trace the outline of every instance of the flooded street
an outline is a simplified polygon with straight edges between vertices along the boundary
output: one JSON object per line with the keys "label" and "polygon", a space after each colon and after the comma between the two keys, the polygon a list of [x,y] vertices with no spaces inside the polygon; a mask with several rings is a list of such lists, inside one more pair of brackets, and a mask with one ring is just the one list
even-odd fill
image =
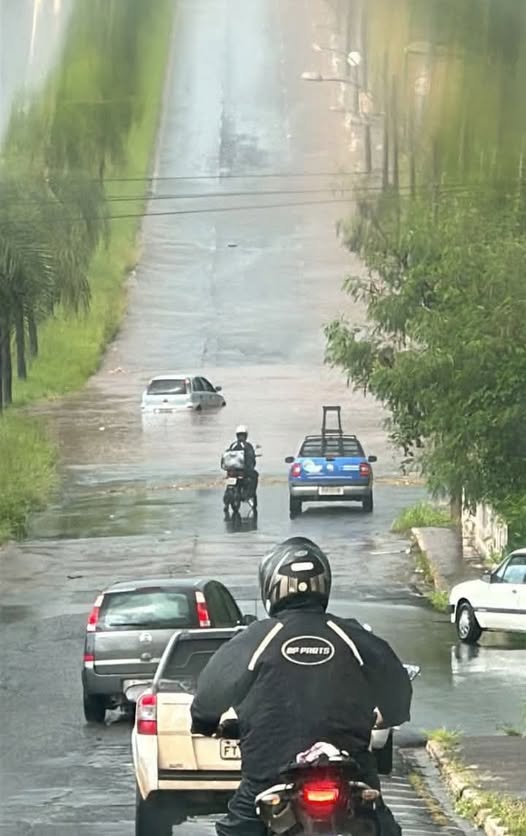
{"label": "flooded street", "polygon": [[[444,725],[475,733],[491,733],[517,718],[526,688],[526,650],[510,650],[500,636],[478,648],[457,647],[449,620],[425,606],[413,587],[414,562],[405,539],[389,532],[393,520],[402,509],[424,497],[424,488],[400,477],[400,456],[389,446],[382,410],[375,401],[347,389],[342,374],[324,365],[324,325],[342,313],[360,325],[364,311],[341,292],[342,278],[361,267],[337,242],[336,223],[347,212],[352,192],[337,192],[338,172],[364,170],[363,133],[344,123],[333,84],[307,84],[300,74],[329,60],[311,48],[342,26],[341,4],[311,0],[179,0],[160,133],[139,262],[129,282],[129,312],[98,373],[78,395],[39,407],[56,433],[63,461],[63,486],[53,505],[32,519],[29,541],[8,547],[1,561],[2,683],[4,718],[1,734],[1,835],[128,836],[133,832],[134,786],[127,721],[100,728],[87,727],[82,716],[81,656],[87,614],[99,590],[116,580],[161,575],[218,576],[250,611],[256,608],[258,559],[277,541],[297,533],[314,538],[334,561],[334,612],[364,620],[389,640],[404,660],[422,665],[423,675],[415,686],[413,725],[427,730]],[[366,515],[357,507],[312,507],[296,520],[289,520],[285,456],[296,454],[304,434],[319,431],[322,404],[341,403],[345,427],[359,436],[368,454],[377,454],[374,514]],[[240,422],[248,424],[252,441],[262,444],[259,520],[245,520],[238,531],[223,520],[220,455]],[[222,387],[228,405],[217,413],[162,415],[140,413],[141,393],[149,377],[166,372],[202,374]],[[453,824],[435,825],[400,772],[386,784],[406,834],[460,833]],[[213,834],[213,824],[209,820],[174,827],[174,834]],[[482,686],[485,694],[475,714],[471,707]]]}

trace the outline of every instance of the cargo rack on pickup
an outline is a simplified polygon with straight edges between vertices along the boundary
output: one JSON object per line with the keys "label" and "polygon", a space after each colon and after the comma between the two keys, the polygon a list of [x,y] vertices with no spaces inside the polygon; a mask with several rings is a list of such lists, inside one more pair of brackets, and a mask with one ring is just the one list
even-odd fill
{"label": "cargo rack on pickup", "polygon": [[[344,456],[343,433],[341,418],[341,406],[326,405],[322,407],[323,409],[323,415],[321,433],[321,447],[322,455],[326,455],[327,441],[337,439],[340,455]],[[328,419],[331,414],[335,416],[337,426],[332,428],[328,426]]]}

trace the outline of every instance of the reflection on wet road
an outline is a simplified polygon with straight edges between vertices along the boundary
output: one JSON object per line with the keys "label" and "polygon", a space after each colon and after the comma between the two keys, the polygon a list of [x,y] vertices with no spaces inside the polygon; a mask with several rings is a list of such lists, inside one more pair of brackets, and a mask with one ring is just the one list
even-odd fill
{"label": "reflection on wet road", "polygon": [[[261,198],[253,192],[331,187],[319,174],[349,166],[349,140],[338,114],[327,111],[332,95],[323,85],[305,87],[298,77],[312,62],[311,41],[328,36],[336,23],[328,3],[317,0],[180,0],[154,193],[168,209],[245,205],[245,210],[146,218],[141,261],[131,286],[130,313],[101,370],[85,391],[60,404],[41,407],[52,418],[64,459],[65,485],[54,506],[34,518],[29,542],[7,550],[1,560],[2,684],[2,835],[77,836],[99,833],[130,836],[134,812],[134,782],[130,763],[129,724],[88,729],[81,716],[80,664],[86,615],[98,590],[115,580],[147,575],[206,574],[220,576],[249,607],[254,607],[256,567],[262,554],[279,539],[300,532],[320,542],[332,556],[335,578],[334,610],[363,619],[389,638],[403,658],[422,665],[424,673],[416,686],[414,722],[427,728],[444,724],[485,732],[516,717],[524,687],[525,652],[487,646],[472,655],[454,645],[451,625],[424,606],[411,587],[412,562],[405,540],[390,533],[391,521],[401,509],[422,496],[422,488],[396,483],[397,461],[387,442],[381,410],[371,400],[346,390],[339,375],[323,366],[323,323],[341,311],[340,280],[358,265],[337,245],[334,228],[343,204],[303,205],[266,209],[248,207],[276,203],[276,195]],[[353,507],[312,508],[292,523],[288,518],[284,457],[296,452],[303,433],[317,430],[322,403],[343,403],[346,422],[362,439],[368,452],[378,455],[375,514],[367,515]],[[248,422],[253,440],[263,444],[261,502],[257,529],[248,521],[237,531],[223,522],[219,465],[220,453],[239,421]],[[140,393],[149,376],[163,371],[202,372],[224,389],[228,407],[218,413],[161,417],[140,415]],[[386,784],[407,832],[415,836],[438,831],[401,775]],[[182,835],[213,833],[211,823],[198,822],[173,831]],[[168,196],[179,191],[203,196],[175,204]],[[345,301],[347,313],[358,323],[363,315],[359,307]],[[471,711],[475,694],[484,693],[476,718]],[[249,197],[226,196],[233,191],[250,191]],[[221,190],[221,199],[205,196]]]}

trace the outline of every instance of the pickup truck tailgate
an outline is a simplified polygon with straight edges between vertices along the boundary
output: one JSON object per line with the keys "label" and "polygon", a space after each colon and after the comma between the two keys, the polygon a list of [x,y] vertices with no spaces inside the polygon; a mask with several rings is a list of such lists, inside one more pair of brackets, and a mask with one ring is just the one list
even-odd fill
{"label": "pickup truck tailgate", "polygon": [[364,457],[345,457],[333,456],[328,458],[322,457],[315,457],[308,459],[298,458],[297,462],[301,467],[300,475],[296,479],[303,482],[327,483],[336,481],[348,483],[352,482],[368,484],[370,467],[364,464]]}
{"label": "pickup truck tailgate", "polygon": [[191,721],[190,708],[193,697],[189,694],[165,692],[159,695],[157,711],[158,735],[158,765],[160,771],[171,770],[236,771],[240,769],[240,761],[238,748],[235,742],[221,740],[191,734]]}

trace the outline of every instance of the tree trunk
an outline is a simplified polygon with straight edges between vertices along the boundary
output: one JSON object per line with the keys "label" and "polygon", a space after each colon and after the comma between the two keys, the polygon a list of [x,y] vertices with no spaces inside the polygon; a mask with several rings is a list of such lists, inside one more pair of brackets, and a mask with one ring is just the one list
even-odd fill
{"label": "tree trunk", "polygon": [[12,365],[10,339],[9,332],[4,330],[1,349],[2,359],[2,366],[3,378],[2,382],[3,398],[3,403],[5,407],[12,403]]}
{"label": "tree trunk", "polygon": [[27,314],[28,336],[28,344],[30,356],[34,357],[38,356],[39,349],[37,325],[33,313],[30,309]]}
{"label": "tree trunk", "polygon": [[392,154],[393,158],[392,169],[392,183],[397,193],[399,190],[399,137],[398,133],[399,129],[398,120],[398,84],[397,77],[393,74],[391,87],[392,139]]}
{"label": "tree trunk", "polygon": [[386,51],[384,55],[383,82],[384,94],[383,136],[383,156],[382,179],[382,186],[383,190],[387,190],[389,185],[389,116],[390,112],[389,101],[388,76],[388,55]]}
{"label": "tree trunk", "polygon": [[462,518],[462,490],[457,490],[450,498],[450,512],[452,521],[459,526]]}
{"label": "tree trunk", "polygon": [[16,348],[17,370],[18,378],[23,380],[27,379],[26,351],[25,338],[25,330],[24,313],[22,304],[21,303],[17,305],[15,313],[15,332]]}
{"label": "tree trunk", "polygon": [[409,174],[410,194],[412,198],[416,198],[416,184],[417,180],[416,167],[416,148],[415,125],[414,103],[412,98],[409,103],[408,129],[409,133],[408,139],[409,153]]}
{"label": "tree trunk", "polygon": [[369,175],[372,171],[372,145],[371,130],[371,126],[367,121],[364,126],[364,139],[365,161],[365,172]]}
{"label": "tree trunk", "polygon": [[4,405],[3,392],[3,371],[2,352],[1,348],[3,343],[3,330],[0,322],[0,414],[2,414]]}

